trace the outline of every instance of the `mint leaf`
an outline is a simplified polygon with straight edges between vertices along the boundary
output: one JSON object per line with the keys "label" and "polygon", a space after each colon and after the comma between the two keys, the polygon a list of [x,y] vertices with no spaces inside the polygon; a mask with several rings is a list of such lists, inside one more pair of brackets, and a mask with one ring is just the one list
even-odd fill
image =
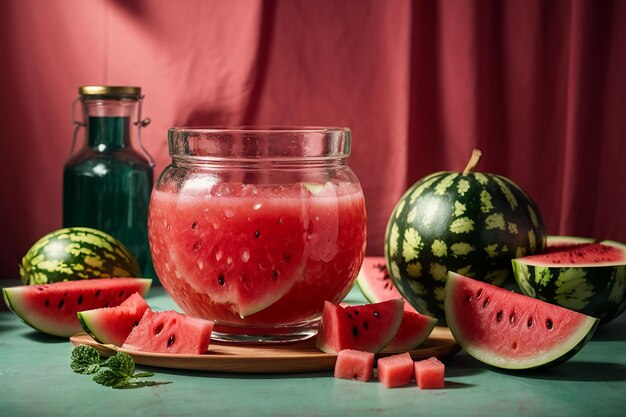
{"label": "mint leaf", "polygon": [[122,388],[129,384],[129,379],[132,377],[122,372],[110,369],[106,369],[97,373],[92,379],[97,383],[106,386],[116,388]]}
{"label": "mint leaf", "polygon": [[96,372],[100,369],[100,357],[98,352],[95,348],[85,345],[79,345],[72,351],[71,358],[71,362],[70,366],[73,371],[80,374],[92,374]]}
{"label": "mint leaf", "polygon": [[135,364],[131,356],[127,354],[122,352],[118,352],[113,357],[109,358],[107,362],[107,366],[112,370],[119,372],[126,375],[130,377],[134,377],[135,368]]}

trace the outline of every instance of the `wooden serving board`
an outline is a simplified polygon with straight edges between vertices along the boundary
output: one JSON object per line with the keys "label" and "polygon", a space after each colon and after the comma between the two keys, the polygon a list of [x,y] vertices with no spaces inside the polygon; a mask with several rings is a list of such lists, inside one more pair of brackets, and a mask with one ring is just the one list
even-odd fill
{"label": "wooden serving board", "polygon": [[[94,347],[104,356],[111,356],[118,352],[124,352],[129,354],[137,364],[165,368],[204,371],[242,373],[288,373],[333,370],[337,355],[322,352],[315,347],[315,338],[300,342],[287,344],[226,344],[212,341],[207,353],[200,355],[166,354],[148,353],[129,350],[110,345],[101,344],[94,341],[86,332],[70,337],[71,343],[75,346],[82,344]],[[427,341],[418,348],[409,352],[414,360],[425,359],[434,356],[444,359],[453,355],[461,348],[454,340],[448,328],[444,327],[436,327]],[[388,356],[384,354],[378,354],[377,357]]]}

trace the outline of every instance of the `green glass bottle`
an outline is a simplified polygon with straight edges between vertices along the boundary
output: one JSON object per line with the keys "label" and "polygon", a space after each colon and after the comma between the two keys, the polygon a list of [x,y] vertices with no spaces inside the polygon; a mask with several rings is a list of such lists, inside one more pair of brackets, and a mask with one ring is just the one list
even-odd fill
{"label": "green glass bottle", "polygon": [[[79,88],[79,99],[82,105],[84,122],[76,122],[72,152],[64,167],[63,184],[63,227],[80,226],[91,227],[108,233],[123,242],[135,255],[142,269],[143,276],[156,278],[150,255],[147,230],[147,214],[153,182],[153,160],[142,145],[140,139],[141,129],[149,123],[149,119],[141,120],[141,89],[137,87],[85,86]],[[74,152],[78,132],[83,125],[86,129],[84,146]],[[134,148],[135,136],[140,149]],[[136,112],[137,121],[131,120]]]}

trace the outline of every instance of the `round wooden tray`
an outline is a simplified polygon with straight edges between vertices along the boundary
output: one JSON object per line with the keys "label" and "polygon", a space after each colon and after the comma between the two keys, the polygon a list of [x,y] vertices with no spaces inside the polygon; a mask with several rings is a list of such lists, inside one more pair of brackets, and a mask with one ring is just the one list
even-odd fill
{"label": "round wooden tray", "polygon": [[[129,354],[137,364],[164,368],[220,372],[247,373],[286,373],[320,371],[333,369],[336,361],[336,355],[322,352],[315,347],[315,338],[300,342],[288,344],[226,344],[212,341],[206,354],[196,355],[168,354],[147,353],[129,350],[110,345],[99,344],[84,332],[70,337],[71,343],[75,346],[82,344],[94,347],[104,356],[111,356],[118,352],[124,352]],[[444,359],[453,355],[461,348],[454,340],[448,328],[444,327],[436,327],[431,334],[427,341],[418,348],[409,352],[414,360],[426,359],[433,356]],[[378,354],[377,357],[388,356],[385,354]]]}

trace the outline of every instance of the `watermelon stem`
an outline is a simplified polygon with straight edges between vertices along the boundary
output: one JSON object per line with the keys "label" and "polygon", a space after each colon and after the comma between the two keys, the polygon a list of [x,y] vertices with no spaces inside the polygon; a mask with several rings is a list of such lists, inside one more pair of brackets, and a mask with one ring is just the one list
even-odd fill
{"label": "watermelon stem", "polygon": [[474,148],[472,152],[471,156],[463,172],[463,176],[473,171],[474,167],[475,168],[479,161],[482,155],[482,152],[478,149]]}

